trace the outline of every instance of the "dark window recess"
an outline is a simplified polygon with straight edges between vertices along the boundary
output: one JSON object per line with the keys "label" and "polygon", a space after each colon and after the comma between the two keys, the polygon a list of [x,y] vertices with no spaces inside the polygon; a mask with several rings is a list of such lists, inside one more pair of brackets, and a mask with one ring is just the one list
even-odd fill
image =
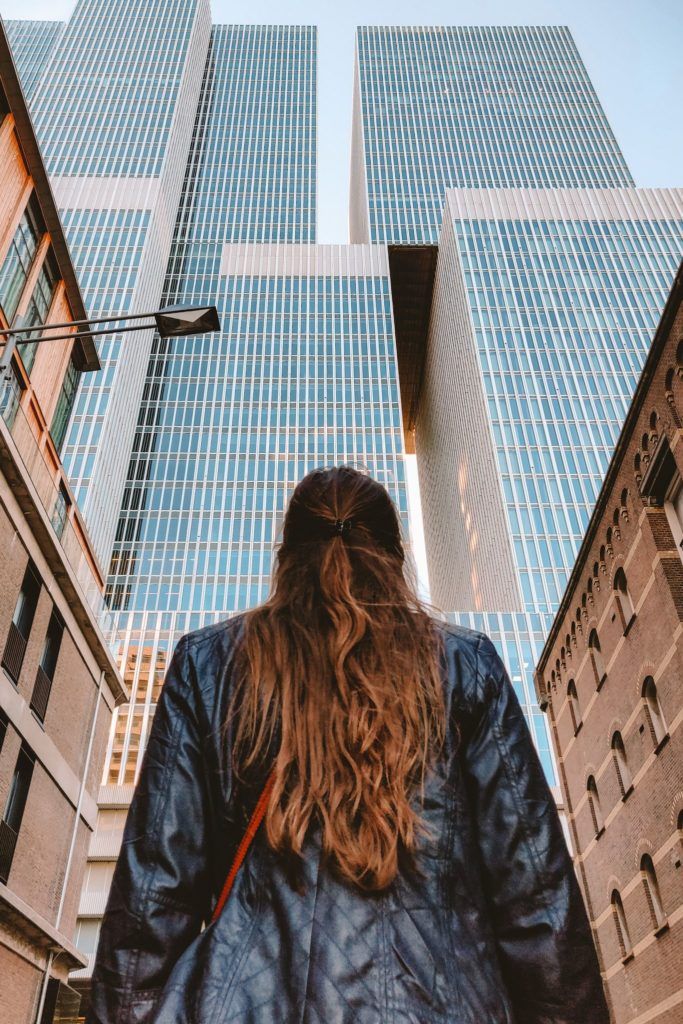
{"label": "dark window recess", "polygon": [[10,110],[6,95],[3,88],[0,85],[0,124],[3,122],[5,117],[9,114]]}
{"label": "dark window recess", "polygon": [[32,562],[30,562],[26,570],[10,627],[2,659],[2,665],[14,681],[18,681],[27,645],[41,588],[41,580]]}
{"label": "dark window recess", "polygon": [[0,268],[0,303],[8,323],[12,326],[28,276],[42,236],[45,232],[45,227],[37,198],[34,192],[28,202],[4,260]]}
{"label": "dark window recess", "polygon": [[667,490],[673,479],[677,474],[677,466],[666,437],[662,437],[656,448],[653,456],[649,463],[640,485],[640,494],[648,497],[659,506],[663,505],[666,499]]}
{"label": "dark window recess", "polygon": [[31,781],[35,760],[35,756],[28,746],[22,742],[11,783],[4,813],[0,826],[0,881],[7,882]]}
{"label": "dark window recess", "polygon": [[80,378],[80,372],[71,360],[64,375],[50,430],[55,446],[60,454],[65,438],[68,424],[75,400]]}
{"label": "dark window recess", "polygon": [[55,1024],[71,1022],[78,1019],[82,1019],[81,1003],[82,999],[81,993],[63,982],[58,982],[55,994],[55,1004],[52,1014],[41,1018],[41,1024]]}
{"label": "dark window recess", "polygon": [[[52,248],[47,253],[38,274],[34,288],[25,312],[22,317],[16,319],[12,326],[30,328],[46,323],[49,310],[59,277],[59,270]],[[38,332],[17,337],[17,349],[20,354],[27,374],[30,375],[38,348],[38,340],[43,332]]]}
{"label": "dark window recess", "polygon": [[51,516],[51,523],[57,535],[61,540],[68,517],[68,510],[71,503],[68,493],[61,482],[55,498],[54,505]]}
{"label": "dark window recess", "polygon": [[47,632],[40,663],[38,668],[30,705],[42,722],[44,719],[62,640],[64,624],[57,610],[53,609]]}
{"label": "dark window recess", "polygon": [[0,752],[1,752],[6,734],[9,722],[8,718],[5,712],[0,708]]}
{"label": "dark window recess", "polygon": [[40,1019],[40,1024],[53,1024],[55,1012],[60,985],[60,981],[54,977],[50,977],[48,980],[43,1008]]}

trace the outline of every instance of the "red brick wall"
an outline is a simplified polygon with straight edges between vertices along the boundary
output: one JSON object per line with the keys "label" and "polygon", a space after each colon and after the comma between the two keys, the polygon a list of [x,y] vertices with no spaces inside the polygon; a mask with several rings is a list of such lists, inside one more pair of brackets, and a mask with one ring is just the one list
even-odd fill
{"label": "red brick wall", "polygon": [[41,972],[33,964],[29,963],[15,952],[0,943],[0,978],[2,978],[2,998],[0,998],[0,1024],[26,1024],[33,1021],[38,1004],[41,976]]}
{"label": "red brick wall", "polygon": [[[84,771],[99,676],[91,673],[82,636],[69,630],[68,610],[55,583],[36,551],[35,561],[44,579],[17,687],[0,668],[6,693],[13,687],[28,704],[31,696],[54,600],[67,620],[43,728],[68,769],[79,779]],[[62,893],[76,810],[50,773],[48,761],[44,763],[37,757],[8,880],[9,889],[54,925]],[[6,1019],[14,1024],[33,1021],[36,970],[8,943],[0,904],[0,1024]],[[0,630],[0,652],[4,646],[22,580],[29,559],[27,550],[4,505],[0,503]],[[91,831],[84,821],[80,820],[59,928],[72,941]],[[97,797],[111,719],[107,702],[100,696],[100,706],[86,785],[92,799]],[[0,754],[0,810],[4,807],[22,739],[11,721]],[[44,960],[44,951],[36,949],[27,935],[24,940],[29,959]],[[35,721],[27,707],[17,723]]]}
{"label": "red brick wall", "polygon": [[[683,365],[677,370],[676,349],[683,336],[683,313],[679,312],[608,498],[603,518],[595,534],[551,653],[538,670],[539,685],[548,693],[551,730],[576,854],[577,871],[586,897],[615,1024],[627,1024],[648,1013],[647,1020],[663,1024],[683,1021],[683,992],[680,966],[683,961],[683,834],[678,829],[678,816],[683,810],[683,566],[665,511],[640,496],[640,482],[660,436],[668,439],[679,471],[683,474],[683,434],[679,426],[683,408]],[[641,690],[646,677],[653,676],[669,735],[659,746],[653,736]],[[666,921],[664,928],[655,928],[640,869],[643,855],[652,856]],[[625,632],[613,585],[620,566],[625,572],[636,615]],[[617,729],[622,735],[632,787],[623,797],[610,744]],[[633,954],[623,959],[610,894],[616,889],[621,894]],[[607,677],[598,689],[588,649],[589,634],[597,628]],[[585,784],[592,773],[596,780],[604,829],[597,838]],[[575,681],[582,722],[575,735],[567,694],[569,680]]]}

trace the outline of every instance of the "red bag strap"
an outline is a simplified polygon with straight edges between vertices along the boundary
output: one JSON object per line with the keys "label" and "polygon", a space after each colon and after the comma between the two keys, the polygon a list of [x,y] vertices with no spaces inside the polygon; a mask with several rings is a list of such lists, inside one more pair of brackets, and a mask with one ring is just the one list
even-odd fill
{"label": "red bag strap", "polygon": [[256,834],[267,809],[268,804],[275,778],[275,769],[272,769],[265,783],[240,844],[236,852],[219,898],[212,913],[211,923],[218,917],[230,893],[234,880]]}

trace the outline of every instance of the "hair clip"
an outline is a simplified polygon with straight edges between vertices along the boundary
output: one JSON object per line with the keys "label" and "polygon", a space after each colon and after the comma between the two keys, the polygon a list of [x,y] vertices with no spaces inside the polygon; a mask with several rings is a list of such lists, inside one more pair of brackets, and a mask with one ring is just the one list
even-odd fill
{"label": "hair clip", "polygon": [[339,519],[335,520],[335,534],[343,537],[345,532],[348,532],[348,530],[351,526],[352,520],[348,518],[343,519]]}

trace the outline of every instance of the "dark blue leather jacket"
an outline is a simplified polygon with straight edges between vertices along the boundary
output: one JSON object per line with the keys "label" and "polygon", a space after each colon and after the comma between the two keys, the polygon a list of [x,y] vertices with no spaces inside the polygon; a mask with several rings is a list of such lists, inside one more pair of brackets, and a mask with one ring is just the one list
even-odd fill
{"label": "dark blue leather jacket", "polygon": [[436,837],[423,845],[420,858],[423,877],[403,875],[384,894],[367,896],[347,886],[322,865],[318,836],[312,832],[306,847],[304,894],[297,893],[259,832],[219,919],[205,928],[259,791],[238,792],[217,737],[229,700],[235,641],[242,619],[237,618],[184,635],[175,649],[153,722],[102,924],[94,970],[88,1024],[378,1024],[605,1024],[609,1019],[589,924],[555,807],[524,718],[501,659],[486,635],[446,625],[444,678],[451,730],[442,761],[429,777],[423,814]]}

